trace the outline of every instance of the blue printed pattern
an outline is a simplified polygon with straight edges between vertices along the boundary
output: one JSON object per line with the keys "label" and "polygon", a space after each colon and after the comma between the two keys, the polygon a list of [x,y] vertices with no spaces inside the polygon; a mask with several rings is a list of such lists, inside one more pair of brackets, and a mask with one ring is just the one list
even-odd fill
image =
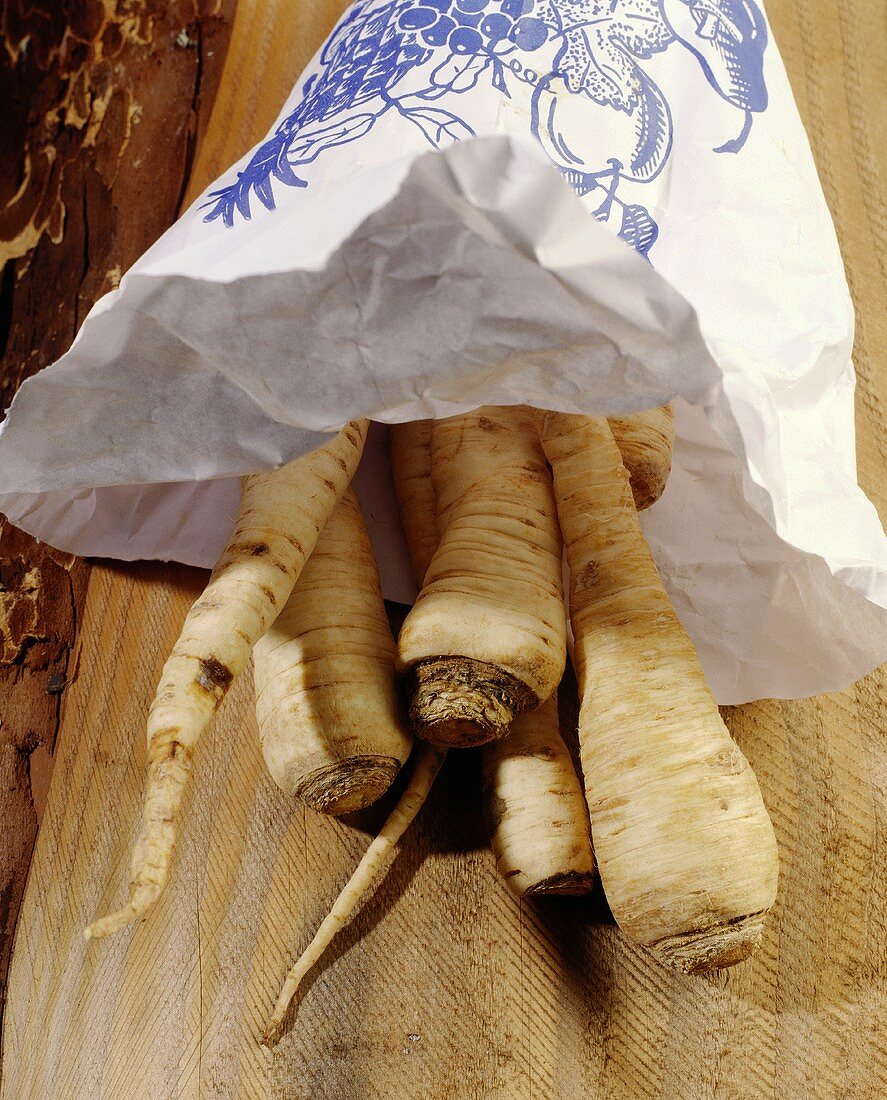
{"label": "blue printed pattern", "polygon": [[[740,131],[714,151],[736,153],[745,145],[755,114],[767,109],[762,57],[767,43],[766,22],[753,0],[359,0],[350,7],[321,51],[319,68],[305,84],[300,101],[230,185],[211,193],[206,221],[219,219],[231,227],[237,213],[249,220],[253,195],[269,210],[275,209],[274,184],[307,187],[307,180],[297,172],[328,149],[363,138],[387,113],[394,112],[421,131],[430,146],[438,149],[476,133],[468,122],[453,110],[454,98],[475,88],[483,78],[507,98],[518,81],[531,87],[531,130],[578,195],[595,195],[597,219],[615,224],[619,236],[646,257],[658,236],[658,226],[646,206],[620,197],[621,183],[646,183],[659,175],[671,152],[673,123],[668,102],[642,63],[677,44],[695,56],[711,88],[744,115]],[[614,147],[603,151],[587,138],[591,105],[617,112],[611,119]]]}

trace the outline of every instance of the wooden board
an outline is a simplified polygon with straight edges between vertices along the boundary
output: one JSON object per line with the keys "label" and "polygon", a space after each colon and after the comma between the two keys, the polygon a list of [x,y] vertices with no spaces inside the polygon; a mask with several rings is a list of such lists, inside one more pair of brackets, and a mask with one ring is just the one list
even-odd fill
{"label": "wooden board", "polygon": [[[64,5],[47,1],[4,5],[0,20],[5,48],[0,51],[0,225],[0,410],[8,405],[19,383],[66,351],[88,309],[173,220],[189,173],[196,138],[205,128],[233,14],[233,0],[184,0],[171,4],[141,4],[138,11],[96,0]],[[87,563],[34,541],[0,517],[0,821],[0,1013],[13,932],[37,830],[68,682],[76,667],[76,642],[89,573]]]}
{"label": "wooden board", "polygon": [[[147,921],[111,941],[85,944],[79,932],[92,915],[122,898],[143,780],[145,712],[164,658],[204,575],[174,567],[98,565],[93,569],[83,626],[84,651],[59,735],[56,767],[14,950],[6,1018],[3,1100],[241,1098],[303,1100],[592,1098],[875,1097],[887,1094],[887,1055],[883,1038],[887,879],[883,857],[887,776],[884,742],[887,672],[884,668],[843,693],[792,703],[764,702],[732,709],[727,721],[756,770],[777,831],[782,859],[781,893],[759,956],[727,973],[691,979],[666,971],[613,928],[601,898],[518,905],[497,880],[479,820],[476,760],[470,753],[449,761],[434,795],[395,860],[390,875],[305,985],[294,1027],[271,1055],[255,1042],[287,964],[316,926],[361,852],[380,811],[346,823],[323,819],[286,799],[265,776],[258,751],[248,678],[236,686],[197,754],[195,781],[171,887]],[[878,190],[885,173],[885,43],[883,6],[870,0],[821,0],[796,6],[782,0],[770,9],[841,239],[859,315],[859,479],[887,516],[887,389],[882,275],[887,238]]]}

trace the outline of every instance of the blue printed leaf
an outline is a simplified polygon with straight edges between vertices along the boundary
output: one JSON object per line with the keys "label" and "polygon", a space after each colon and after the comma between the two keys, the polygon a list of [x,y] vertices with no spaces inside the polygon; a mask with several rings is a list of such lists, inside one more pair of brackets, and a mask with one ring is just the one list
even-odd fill
{"label": "blue printed leaf", "polygon": [[397,13],[413,0],[392,0],[381,4],[366,0],[350,7],[321,52],[322,71],[314,74],[304,85],[300,101],[280,125],[276,133],[258,149],[233,184],[211,194],[205,221],[221,218],[226,226],[232,226],[237,213],[247,220],[251,217],[250,199],[253,191],[265,208],[274,209],[273,179],[289,187],[305,187],[308,183],[297,175],[292,165],[309,163],[329,148],[360,138],[371,129],[380,112],[378,108],[340,118],[358,105],[373,100],[384,100],[393,85],[406,73],[428,58],[431,52],[408,41],[396,29]]}
{"label": "blue printed leaf", "polygon": [[274,210],[275,204],[271,180],[272,176],[291,186],[307,186],[306,182],[296,175],[287,160],[288,142],[287,135],[279,133],[256,150],[246,167],[238,174],[236,182],[228,187],[211,193],[209,202],[204,205],[213,207],[203,220],[209,222],[221,217],[225,225],[229,227],[233,225],[235,210],[247,220],[251,219],[250,192],[254,192],[266,208]]}
{"label": "blue printed leaf", "polygon": [[233,227],[233,218],[234,202],[231,194],[233,187],[217,192],[213,192],[211,197],[216,199],[215,203],[209,202],[203,205],[213,207],[203,218],[203,222],[211,222],[221,217],[225,226],[229,228]]}
{"label": "blue printed leaf", "polygon": [[438,108],[422,106],[423,107],[403,108],[401,112],[404,117],[414,123],[423,133],[430,144],[436,148],[440,148],[457,141],[474,136],[474,130],[465,122],[449,112]]}
{"label": "blue printed leaf", "polygon": [[658,237],[658,225],[645,207],[639,204],[624,204],[622,211],[622,223],[618,236],[645,257]]}
{"label": "blue printed leaf", "polygon": [[309,163],[325,150],[357,139],[365,135],[375,125],[376,115],[369,113],[363,113],[336,121],[326,126],[304,133],[300,133],[293,139],[288,152],[291,164],[304,164]]}
{"label": "blue printed leaf", "polygon": [[672,122],[669,107],[658,86],[645,74],[639,71],[637,76],[638,98],[635,114],[637,140],[630,167],[636,179],[652,178],[667,158],[672,138]]}
{"label": "blue printed leaf", "polygon": [[264,177],[256,180],[254,184],[254,190],[260,201],[267,209],[271,210],[275,209],[275,204],[270,177]]}
{"label": "blue printed leaf", "polygon": [[249,220],[251,216],[249,201],[249,187],[243,187],[237,189],[234,194],[234,197],[237,208],[245,219]]}
{"label": "blue printed leaf", "polygon": [[297,176],[285,155],[277,161],[272,170],[274,176],[281,182],[289,186],[303,186],[304,182]]}
{"label": "blue printed leaf", "polygon": [[497,58],[494,62],[494,71],[492,81],[493,87],[506,97],[510,99],[511,95],[507,84],[505,67]]}

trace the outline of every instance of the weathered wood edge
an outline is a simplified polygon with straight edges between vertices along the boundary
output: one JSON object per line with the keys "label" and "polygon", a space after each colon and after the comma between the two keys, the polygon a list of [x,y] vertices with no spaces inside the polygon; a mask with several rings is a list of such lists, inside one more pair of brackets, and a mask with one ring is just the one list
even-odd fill
{"label": "weathered wood edge", "polygon": [[[184,0],[175,4],[147,3],[134,10],[121,4],[111,14],[100,0],[73,5],[7,5],[0,16],[0,97],[8,106],[0,116],[0,400],[5,410],[21,382],[66,351],[93,302],[118,283],[122,274],[173,220],[185,193],[196,144],[205,129],[221,74],[236,0]],[[87,562],[34,541],[0,516],[0,963],[0,1022],[12,941],[38,827],[34,779],[44,786],[65,703],[65,688],[77,675],[78,630],[90,575]]]}

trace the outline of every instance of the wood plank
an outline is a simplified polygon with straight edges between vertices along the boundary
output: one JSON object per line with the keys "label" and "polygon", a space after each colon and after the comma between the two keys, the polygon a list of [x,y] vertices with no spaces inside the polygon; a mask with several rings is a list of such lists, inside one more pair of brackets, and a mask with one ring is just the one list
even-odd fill
{"label": "wood plank", "polygon": [[[7,406],[20,382],[65,352],[89,308],[174,219],[188,173],[197,132],[204,127],[221,68],[234,0],[195,0],[131,11],[125,6],[88,0],[75,6],[46,3],[4,5],[2,23],[5,45],[0,55],[0,231],[0,408]],[[12,939],[69,679],[76,675],[76,641],[89,573],[85,562],[38,544],[0,517],[0,831],[0,996],[4,987]]]}
{"label": "wood plank", "polygon": [[[13,955],[5,1036],[8,1057],[3,1100],[34,1098],[319,1098],[552,1098],[875,1097],[887,1093],[887,1055],[883,1036],[887,877],[883,856],[887,769],[883,739],[887,670],[881,669],[847,691],[798,702],[762,701],[726,713],[734,734],[756,769],[777,830],[782,860],[781,894],[758,956],[726,973],[693,979],[668,972],[614,929],[601,897],[517,904],[499,882],[480,827],[476,755],[453,757],[383,884],[306,983],[294,1027],[271,1055],[255,1042],[292,953],[305,943],[362,851],[381,810],[342,823],[321,818],[283,796],[263,773],[247,677],[235,687],[197,754],[195,780],[171,886],[149,919],[111,941],[85,944],[79,931],[95,912],[122,898],[143,781],[145,712],[164,657],[203,578],[193,570],[101,564],[94,569],[83,625],[84,653],[59,736],[58,760]],[[883,168],[884,21],[869,0],[815,0],[801,9],[784,0],[769,6],[840,234],[859,317],[859,478],[887,513],[887,427],[881,268],[887,237],[878,204]],[[278,60],[282,39],[269,33],[264,47]]]}

